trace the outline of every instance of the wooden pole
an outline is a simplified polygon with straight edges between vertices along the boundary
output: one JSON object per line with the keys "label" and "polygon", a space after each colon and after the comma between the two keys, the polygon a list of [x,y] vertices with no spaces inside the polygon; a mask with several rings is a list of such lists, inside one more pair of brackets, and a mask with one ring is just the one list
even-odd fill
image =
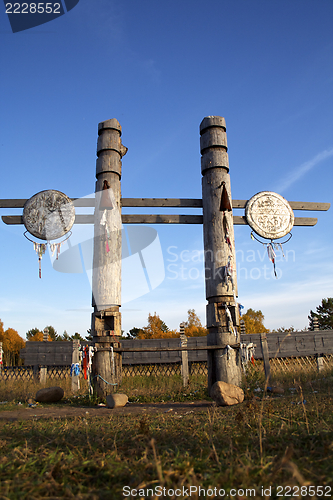
{"label": "wooden pole", "polygon": [[[47,365],[42,365],[44,366],[40,366],[40,368],[39,379],[41,384],[45,385],[47,380]],[[48,342],[49,332],[49,330],[47,326],[43,331],[43,342]]]}
{"label": "wooden pole", "polygon": [[[200,138],[202,181],[203,223],[205,263],[205,275],[207,307],[207,327],[209,331],[207,338],[207,345],[231,345],[240,342],[238,307],[236,303],[237,285],[231,190],[227,149],[226,126],[224,118],[217,116],[210,116],[203,119],[200,126]],[[239,350],[228,347],[226,349],[207,351],[208,361],[208,392],[216,381],[222,381],[240,386],[241,382],[241,361]]]}
{"label": "wooden pole", "polygon": [[270,369],[269,355],[267,337],[265,333],[260,333],[260,339],[263,358],[264,363],[264,367],[266,383],[266,387],[268,386],[270,379],[271,374]]}
{"label": "wooden pole", "polygon": [[[186,350],[182,350],[181,353],[181,372],[183,384],[183,388],[187,386],[189,382],[189,370],[188,355],[188,351]],[[184,328],[185,328],[183,323],[181,323],[180,326],[180,340],[181,348],[187,348],[187,337],[186,337]]]}
{"label": "wooden pole", "polygon": [[121,353],[114,353],[113,348],[118,347],[121,335],[121,314],[119,310],[121,303],[121,263],[122,241],[121,202],[121,158],[128,150],[121,144],[121,126],[115,118],[99,123],[97,150],[94,227],[94,246],[92,282],[93,294],[92,334],[96,350],[93,360],[93,373],[97,395],[103,397],[115,391],[121,380]]}
{"label": "wooden pole", "polygon": [[323,354],[317,354],[317,359],[316,357],[317,365],[317,369],[318,373],[322,372],[324,369],[324,358]]}
{"label": "wooden pole", "polygon": [[72,344],[73,349],[72,354],[72,371],[71,384],[72,392],[75,393],[79,390],[80,386],[80,376],[78,372],[77,372],[75,368],[79,363],[80,359],[79,354],[80,340],[78,339],[73,339]]}

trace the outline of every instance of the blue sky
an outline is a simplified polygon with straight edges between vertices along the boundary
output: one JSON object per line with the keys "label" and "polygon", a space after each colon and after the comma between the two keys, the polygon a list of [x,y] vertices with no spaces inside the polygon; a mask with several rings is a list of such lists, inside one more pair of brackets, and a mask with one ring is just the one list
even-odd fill
{"label": "blue sky", "polygon": [[[3,6],[0,10],[1,124],[0,156],[1,166],[0,198],[29,198],[43,189],[57,189],[72,197],[84,197],[94,192],[97,131],[98,122],[117,117],[123,129],[123,142],[129,149],[123,160],[122,197],[201,198],[199,124],[206,115],[220,115],[226,118],[232,193],[234,199],[248,199],[261,190],[276,191],[290,201],[332,202],[333,158],[333,3],[329,0],[278,0],[191,1],[81,0],[76,7],[60,18],[41,26],[13,34]],[[296,216],[318,216],[318,224],[311,228],[294,227],[292,240],[285,246],[286,260],[279,261],[280,279],[275,280],[264,247],[251,240],[249,226],[235,226],[239,300],[246,308],[262,309],[267,328],[307,326],[309,311],[320,304],[322,298],[332,296],[332,228],[333,208],[326,212],[295,212]],[[1,261],[0,317],[6,327],[15,328],[23,338],[27,330],[52,324],[58,332],[85,334],[90,325],[91,288],[86,274],[56,273],[47,254],[42,260],[42,279],[38,279],[38,261],[31,244],[23,236],[23,226],[7,226],[0,221]],[[164,281],[144,295],[122,305],[123,330],[146,325],[148,313],[157,312],[170,328],[176,328],[187,316],[187,309],[194,308],[205,325],[205,298],[202,261],[197,256],[204,246],[201,225],[157,225],[156,229],[164,258]],[[0,209],[1,214],[20,214],[20,210]]]}

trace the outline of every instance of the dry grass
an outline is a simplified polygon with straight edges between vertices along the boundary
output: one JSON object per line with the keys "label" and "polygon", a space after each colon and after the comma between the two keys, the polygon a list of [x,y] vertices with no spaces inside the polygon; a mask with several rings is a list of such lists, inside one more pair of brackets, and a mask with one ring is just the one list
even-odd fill
{"label": "dry grass", "polygon": [[[228,408],[214,408],[195,414],[180,415],[174,412],[141,417],[113,415],[98,419],[78,418],[62,420],[0,423],[0,461],[1,499],[34,499],[51,498],[100,499],[123,498],[123,487],[150,489],[160,486],[167,489],[192,488],[192,499],[200,499],[194,487],[223,489],[230,494],[231,488],[255,489],[257,498],[262,498],[261,489],[281,485],[299,486],[318,485],[329,487],[333,485],[333,436],[332,393],[313,393],[311,387],[283,397],[266,399],[248,399],[241,405]],[[259,445],[259,425],[262,430],[262,450]],[[174,495],[167,494],[161,498],[178,498]],[[240,494],[233,497],[239,500],[246,497]],[[306,405],[301,404],[305,395]],[[301,498],[311,498],[305,494]]]}
{"label": "dry grass", "polygon": [[[183,414],[175,412],[143,416],[116,416],[110,412],[110,417],[0,423],[0,499],[53,499],[74,498],[79,500],[90,499],[122,499],[124,486],[138,490],[143,488],[146,498],[185,498],[190,496],[172,494],[172,490],[192,489],[190,498],[201,500],[195,488],[213,489],[210,498],[222,498],[214,490],[224,489],[226,494],[240,500],[247,498],[246,489],[256,491],[252,498],[277,498],[277,486],[292,486],[292,496],[303,485],[303,494],[297,498],[331,498],[333,491],[333,438],[332,371],[319,375],[299,373],[275,378],[274,382],[285,389],[282,395],[268,395],[264,390],[265,382],[262,370],[255,368],[243,379],[246,398],[242,405],[226,408],[215,407],[196,413]],[[185,391],[179,376],[167,377],[126,377],[119,390],[128,394],[130,398],[148,401],[198,399],[206,395],[206,377],[195,377]],[[15,405],[18,397],[25,402],[39,387],[29,383],[2,383],[0,387],[1,399],[6,398]],[[67,405],[83,399],[87,393],[87,387],[82,388],[82,398],[70,398],[70,380],[60,383],[65,389]],[[325,495],[307,495],[309,485],[324,487]],[[156,486],[166,488],[165,495],[157,496]],[[262,490],[272,487],[272,494],[265,497]],[[231,488],[239,491],[231,496]],[[48,385],[56,385],[52,379]],[[141,498],[133,494],[130,498]],[[147,487],[153,495],[147,494]]]}

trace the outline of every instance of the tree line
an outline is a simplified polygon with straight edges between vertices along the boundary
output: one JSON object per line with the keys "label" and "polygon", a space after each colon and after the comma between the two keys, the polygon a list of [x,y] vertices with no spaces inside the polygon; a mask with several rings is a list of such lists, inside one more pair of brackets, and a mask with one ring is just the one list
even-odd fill
{"label": "tree line", "polygon": [[[140,328],[134,327],[126,334],[126,338],[135,339],[170,338],[179,337],[180,333],[179,330],[171,330],[156,312],[153,315],[149,313],[148,318],[148,324]],[[287,327],[282,327],[272,330],[265,327],[264,322],[265,317],[261,310],[256,310],[249,308],[241,317],[245,325],[245,330],[247,334],[262,333],[289,333],[298,331],[293,326]],[[333,329],[333,298],[322,299],[322,303],[316,309],[316,313],[311,310],[308,317],[309,323],[309,329],[313,329],[313,322],[316,318],[318,322],[318,326],[320,330]],[[187,310],[188,318],[184,323],[185,329],[185,333],[186,337],[206,336],[209,332],[202,324],[194,309]]]}
{"label": "tree line", "polygon": [[[137,339],[176,338],[180,336],[180,331],[176,329],[171,330],[156,312],[148,315],[147,325],[140,327],[133,327],[125,336],[124,338]],[[0,342],[2,342],[2,365],[9,366],[24,364],[20,356],[20,350],[25,347],[25,342],[18,332],[12,328],[4,329],[3,323],[0,319]],[[275,330],[269,330],[264,325],[264,315],[261,310],[256,311],[250,307],[240,318],[244,320],[246,334],[261,333],[267,333],[271,332],[284,333],[296,332],[293,326],[287,328],[283,326]],[[311,310],[308,317],[310,329],[313,329],[314,320],[317,320],[318,326],[320,330],[333,329],[333,298],[325,298],[317,308],[315,312]],[[187,311],[187,319],[184,323],[184,332],[187,337],[207,336],[208,332],[207,328],[203,326],[200,319],[193,308]],[[57,333],[53,326],[48,325],[48,341],[71,341],[76,338],[83,341],[92,340],[91,331],[87,330],[88,335],[84,338],[77,332],[71,336],[65,331],[61,336]],[[26,333],[26,337],[27,341],[43,341],[44,336],[43,331],[37,328],[33,328]]]}

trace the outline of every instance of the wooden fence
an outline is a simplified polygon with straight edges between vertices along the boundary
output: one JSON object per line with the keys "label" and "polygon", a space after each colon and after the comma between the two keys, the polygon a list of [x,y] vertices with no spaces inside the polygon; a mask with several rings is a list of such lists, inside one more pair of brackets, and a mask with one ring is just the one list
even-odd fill
{"label": "wooden fence", "polygon": [[[189,374],[207,374],[207,337],[182,337],[182,338],[168,339],[134,340],[122,339],[119,351],[122,351],[123,376],[147,375],[152,376],[160,375],[168,376],[178,373],[182,375],[184,385],[187,385]],[[263,360],[266,377],[269,378],[271,365],[274,369],[281,369],[286,372],[291,371],[296,367],[304,369],[315,369],[319,371],[333,363],[333,330],[314,331],[294,332],[290,334],[241,334],[241,343],[246,345],[255,344],[254,360]],[[72,388],[75,393],[79,386],[79,377],[74,374],[73,365],[78,363],[79,359],[78,354],[79,346],[92,345],[92,342],[82,341],[70,341],[46,342],[27,342],[25,348],[21,350],[21,356],[24,360],[26,366],[2,368],[2,380],[34,378],[44,383],[47,378],[57,377],[58,371],[60,377],[70,376],[70,367],[72,374]]]}
{"label": "wooden fence", "polygon": [[[287,358],[333,354],[333,330],[294,332],[290,334],[284,334],[270,333],[266,335],[269,358]],[[180,363],[182,351],[176,348],[181,346],[181,338],[173,339],[163,339],[137,340],[122,339],[121,347],[127,349],[154,349],[154,351],[138,352],[122,352],[122,365],[171,363]],[[63,341],[57,342],[27,342],[25,348],[21,350],[21,356],[24,360],[24,365],[70,366],[72,362],[73,342]],[[189,362],[207,361],[207,353],[205,349],[207,342],[206,337],[187,337],[188,357]],[[241,334],[241,342],[246,344],[251,343],[255,344],[254,359],[264,359],[263,351],[265,342],[264,336],[260,334]],[[81,341],[81,347],[93,343]],[[177,350],[171,351],[162,351],[169,348]],[[196,346],[200,349],[195,350]]]}

